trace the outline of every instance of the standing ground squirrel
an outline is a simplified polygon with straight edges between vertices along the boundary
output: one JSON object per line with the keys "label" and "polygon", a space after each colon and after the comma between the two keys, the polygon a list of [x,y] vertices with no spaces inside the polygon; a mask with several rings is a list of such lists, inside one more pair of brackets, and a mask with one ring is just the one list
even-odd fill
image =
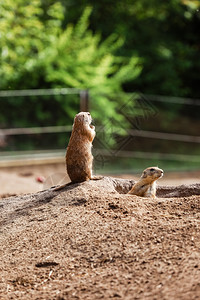
{"label": "standing ground squirrel", "polygon": [[89,180],[98,180],[104,178],[101,176],[93,176],[92,173],[93,162],[92,147],[92,143],[94,139],[95,135],[95,126],[92,125],[92,118],[89,112],[80,112],[75,116],[70,139],[68,145],[66,153],[66,168],[71,181],[70,183],[59,186],[54,188],[54,192],[60,190],[69,185],[73,183],[77,183]]}
{"label": "standing ground squirrel", "polygon": [[70,178],[73,183],[78,182],[82,182],[88,180],[93,179],[92,172],[93,161],[92,148],[92,143],[95,136],[95,128],[92,124],[92,118],[89,112],[79,112],[75,117],[71,135],[67,149],[66,156],[66,165],[68,174]]}
{"label": "standing ground squirrel", "polygon": [[145,169],[142,174],[139,181],[136,182],[128,193],[129,194],[135,195],[143,197],[147,197],[156,198],[156,180],[162,177],[164,172],[162,171],[164,170],[157,168],[159,167],[150,167],[146,169]]}

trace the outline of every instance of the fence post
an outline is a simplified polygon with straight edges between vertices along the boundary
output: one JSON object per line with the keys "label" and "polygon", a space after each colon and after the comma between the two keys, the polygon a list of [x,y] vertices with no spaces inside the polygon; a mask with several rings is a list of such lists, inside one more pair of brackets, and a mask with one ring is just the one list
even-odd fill
{"label": "fence post", "polygon": [[80,111],[87,112],[89,111],[89,94],[88,90],[82,90],[80,93]]}

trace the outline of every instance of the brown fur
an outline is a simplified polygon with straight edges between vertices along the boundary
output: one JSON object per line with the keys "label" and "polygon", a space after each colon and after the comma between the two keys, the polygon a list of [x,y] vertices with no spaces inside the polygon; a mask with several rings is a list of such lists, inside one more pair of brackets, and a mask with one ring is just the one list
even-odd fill
{"label": "brown fur", "polygon": [[93,163],[92,148],[92,143],[95,136],[95,127],[91,124],[92,118],[89,112],[81,112],[75,116],[74,121],[72,132],[69,143],[67,148],[66,157],[66,165],[68,174],[72,182],[81,182],[92,179],[92,167]]}
{"label": "brown fur", "polygon": [[158,168],[159,167],[149,167],[143,171],[142,175],[139,181],[135,183],[129,192],[129,194],[135,195],[143,197],[147,197],[156,198],[156,180],[157,180],[163,176],[163,170]]}

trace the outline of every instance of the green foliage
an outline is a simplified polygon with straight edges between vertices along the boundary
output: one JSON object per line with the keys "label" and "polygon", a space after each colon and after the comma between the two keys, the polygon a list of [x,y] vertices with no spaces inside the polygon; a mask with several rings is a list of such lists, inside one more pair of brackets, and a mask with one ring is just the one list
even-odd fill
{"label": "green foliage", "polygon": [[0,0],[0,26],[1,30],[0,47],[1,54],[0,67],[0,75],[1,79],[0,84],[0,89],[19,89],[32,87],[37,88],[39,87],[39,77],[35,70],[38,64],[38,56],[44,48],[51,47],[52,44],[61,27],[63,15],[63,10],[61,5],[59,2],[51,4],[46,13],[49,16],[47,20],[43,20],[44,16],[44,11],[42,10],[40,0],[27,1],[25,0],[8,0],[6,1]]}
{"label": "green foliage", "polygon": [[73,9],[66,9],[66,20],[73,22],[86,5],[93,5],[90,28],[97,30],[103,33],[103,37],[107,37],[111,33],[116,32],[125,38],[126,42],[119,50],[120,54],[130,57],[134,55],[141,57],[143,68],[139,76],[132,82],[125,85],[126,90],[130,91],[134,91],[138,90],[144,93],[149,94],[176,96],[182,96],[196,98],[200,97],[200,91],[198,82],[200,63],[199,49],[200,5],[200,0],[172,0],[168,1],[148,0],[123,0],[118,1],[112,0],[92,1],[94,0],[73,0],[69,1],[62,1],[67,8],[70,7]]}
{"label": "green foliage", "polygon": [[[70,87],[82,89],[89,89],[91,93],[92,99],[95,104],[95,117],[100,120],[105,120],[110,117],[122,118],[116,112],[117,102],[108,100],[108,94],[111,98],[117,93],[123,93],[122,85],[127,82],[133,80],[139,75],[141,68],[138,57],[132,57],[117,56],[116,53],[124,43],[124,39],[120,38],[115,34],[111,35],[103,41],[100,34],[94,33],[88,29],[90,16],[92,11],[92,7],[86,7],[82,15],[76,25],[68,24],[63,30],[62,23],[64,16],[64,11],[62,5],[58,2],[51,1],[43,3],[39,0],[34,0],[30,2],[25,0],[9,0],[5,2],[0,0],[0,25],[2,29],[0,44],[1,57],[0,66],[0,75],[2,79],[0,83],[0,89],[20,89],[53,87]],[[61,110],[66,112],[66,116],[73,117],[77,110],[77,104],[74,103],[74,97],[68,97],[67,102],[61,101],[57,98]],[[39,120],[43,113],[38,104],[35,107]],[[24,111],[24,121],[26,121],[26,116]],[[34,102],[30,98],[28,102]],[[23,115],[21,120],[23,123]],[[62,122],[66,122],[65,118]]]}
{"label": "green foliage", "polygon": [[136,78],[139,74],[141,70],[138,58],[134,57],[128,58],[120,56],[116,56],[115,52],[123,45],[124,41],[113,34],[102,42],[100,34],[94,34],[88,29],[89,19],[92,9],[88,6],[84,11],[82,16],[76,26],[68,25],[66,29],[56,36],[56,40],[53,47],[46,49],[40,54],[42,66],[45,71],[45,79],[51,86],[60,87],[64,86],[83,89],[89,89],[93,100],[95,103],[95,117],[102,120],[111,117],[118,117],[115,112],[115,108],[120,103],[109,101],[108,96],[111,97],[118,93],[123,93],[122,84]]}

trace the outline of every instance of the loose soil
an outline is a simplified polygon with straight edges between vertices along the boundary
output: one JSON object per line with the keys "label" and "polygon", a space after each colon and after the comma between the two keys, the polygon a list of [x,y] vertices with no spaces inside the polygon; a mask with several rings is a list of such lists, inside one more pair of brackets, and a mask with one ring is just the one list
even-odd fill
{"label": "loose soil", "polygon": [[[36,165],[30,166],[6,168],[0,168],[0,197],[7,197],[12,195],[16,195],[28,193],[32,193],[40,191],[55,185],[66,183],[71,181],[67,175],[66,170],[65,163],[62,164]],[[174,172],[165,172],[163,178],[158,181],[158,185],[170,185],[174,186],[184,184],[192,184],[200,181],[200,171],[192,171],[188,172],[180,172],[182,173]],[[142,175],[140,174],[121,174],[116,177],[136,180]],[[38,179],[39,177],[43,178],[45,182],[39,182]]]}
{"label": "loose soil", "polygon": [[158,199],[143,198],[126,194],[133,184],[131,180],[106,177],[101,180],[68,185],[63,189],[57,191],[50,189],[33,194],[0,199],[0,251],[1,255],[0,268],[0,299],[4,300],[11,299],[55,299],[59,300],[68,299],[72,300],[79,299],[160,299],[200,299],[200,234],[199,230],[200,220],[200,184],[186,185],[175,187],[162,186],[158,188]]}

